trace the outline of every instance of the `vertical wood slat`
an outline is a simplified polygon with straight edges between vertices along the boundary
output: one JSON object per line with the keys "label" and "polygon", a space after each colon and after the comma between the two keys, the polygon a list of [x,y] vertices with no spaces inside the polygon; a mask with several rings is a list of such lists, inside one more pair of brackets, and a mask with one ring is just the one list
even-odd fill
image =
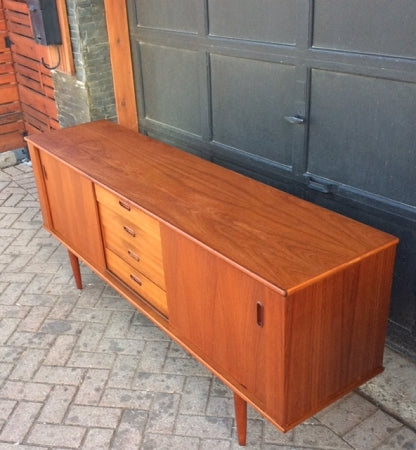
{"label": "vertical wood slat", "polygon": [[0,153],[24,146],[23,134],[24,130],[24,125],[19,100],[17,82],[12,61],[12,57],[10,49],[6,47],[5,39],[7,36],[7,30],[6,23],[3,0],[0,0]]}
{"label": "vertical wood slat", "polygon": [[132,62],[131,54],[126,2],[117,0],[104,0],[110,51],[110,56],[112,68],[118,123],[135,131],[138,131],[138,119],[137,114]]}

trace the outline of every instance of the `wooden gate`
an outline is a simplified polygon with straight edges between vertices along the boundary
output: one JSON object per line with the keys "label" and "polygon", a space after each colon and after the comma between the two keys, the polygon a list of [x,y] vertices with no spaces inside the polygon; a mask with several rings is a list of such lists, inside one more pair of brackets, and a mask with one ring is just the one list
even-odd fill
{"label": "wooden gate", "polygon": [[[27,5],[25,0],[1,0],[4,11],[4,20],[0,22],[7,41],[3,38],[0,44],[0,52],[4,49],[4,55],[9,58],[7,73],[4,77],[5,83],[0,85],[0,89],[3,87],[7,97],[2,95],[0,99],[0,123],[5,122],[5,131],[15,137],[1,140],[0,151],[9,150],[23,145],[23,134],[30,134],[59,128],[57,116],[57,110],[54,97],[54,88],[50,70],[43,64],[42,60],[49,61],[49,49],[35,43]],[[12,61],[14,67],[15,75],[12,70]]]}

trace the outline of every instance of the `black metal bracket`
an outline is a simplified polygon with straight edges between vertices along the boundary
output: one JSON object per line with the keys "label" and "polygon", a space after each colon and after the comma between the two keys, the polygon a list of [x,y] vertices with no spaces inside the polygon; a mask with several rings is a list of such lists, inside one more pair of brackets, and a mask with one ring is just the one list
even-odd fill
{"label": "black metal bracket", "polygon": [[5,45],[5,47],[10,49],[13,44],[14,44],[13,41],[11,41],[10,37],[6,36],[4,39]]}

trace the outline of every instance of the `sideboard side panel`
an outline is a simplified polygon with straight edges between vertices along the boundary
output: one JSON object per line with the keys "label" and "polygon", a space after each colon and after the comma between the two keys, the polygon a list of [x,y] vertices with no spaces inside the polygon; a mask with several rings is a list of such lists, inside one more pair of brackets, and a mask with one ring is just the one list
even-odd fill
{"label": "sideboard side panel", "polygon": [[383,353],[389,308],[392,272],[396,247],[393,245],[361,260],[288,297],[287,348],[286,358],[287,370],[287,425],[296,424],[376,375],[383,370]]}
{"label": "sideboard side panel", "polygon": [[48,200],[43,171],[40,159],[40,150],[28,141],[28,147],[32,164],[34,176],[36,184],[40,206],[41,211],[43,220],[43,224],[45,228],[50,232],[52,228],[52,221],[50,207]]}

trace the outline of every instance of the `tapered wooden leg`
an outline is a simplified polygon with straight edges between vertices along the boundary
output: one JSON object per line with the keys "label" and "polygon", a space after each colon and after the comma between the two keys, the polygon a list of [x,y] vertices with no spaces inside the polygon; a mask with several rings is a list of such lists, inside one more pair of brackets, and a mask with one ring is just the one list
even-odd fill
{"label": "tapered wooden leg", "polygon": [[68,250],[68,254],[69,256],[70,262],[74,277],[77,289],[82,289],[82,282],[80,269],[79,262],[77,256],[72,253],[72,252]]}
{"label": "tapered wooden leg", "polygon": [[236,424],[237,428],[238,442],[240,446],[246,446],[247,422],[247,402],[234,392],[234,400],[235,414]]}

